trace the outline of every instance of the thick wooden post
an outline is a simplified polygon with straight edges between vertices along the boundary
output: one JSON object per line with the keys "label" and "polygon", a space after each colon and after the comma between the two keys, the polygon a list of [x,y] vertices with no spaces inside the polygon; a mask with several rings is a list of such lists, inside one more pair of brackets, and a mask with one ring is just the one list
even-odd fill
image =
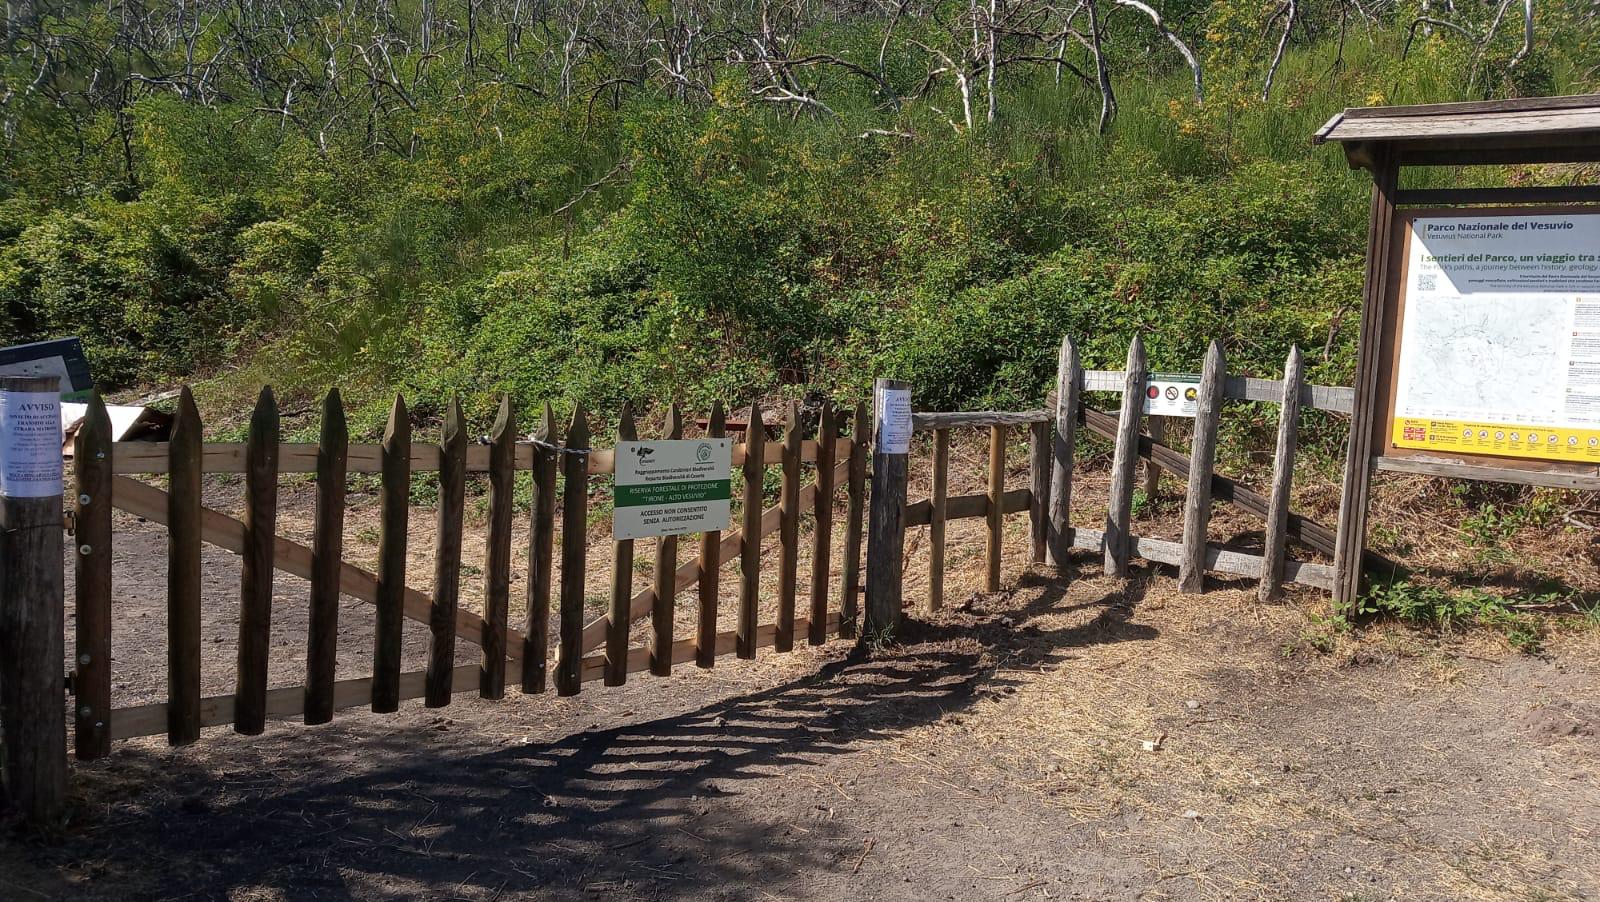
{"label": "thick wooden post", "polygon": [[1304,378],[1302,354],[1297,346],[1293,346],[1286,361],[1276,447],[1273,466],[1272,486],[1266,521],[1262,576],[1257,595],[1261,601],[1273,601],[1280,596],[1286,552],[1291,489],[1296,452],[1301,390]]}
{"label": "thick wooden post", "polygon": [[1180,562],[1179,591],[1187,593],[1199,593],[1203,591],[1207,544],[1207,534],[1212,498],[1212,481],[1225,374],[1224,358],[1220,343],[1214,340],[1210,344],[1204,364],[1198,399],[1183,520],[1182,551]]}
{"label": "thick wooden post", "polygon": [[[615,539],[613,543],[612,591],[605,622],[606,629],[603,680],[605,686],[620,686],[625,684],[628,670],[628,655],[632,617],[630,608],[633,592],[635,543],[633,539]],[[637,441],[636,423],[629,403],[625,401],[620,412],[617,433],[617,442]]]}
{"label": "thick wooden post", "polygon": [[1082,381],[1080,360],[1073,340],[1068,336],[1063,339],[1058,362],[1057,400],[1052,452],[1052,465],[1049,504],[1049,533],[1047,540],[1049,562],[1055,567],[1058,576],[1064,576],[1073,540],[1070,518],[1072,482],[1078,414]]}
{"label": "thick wooden post", "polygon": [[310,598],[307,681],[305,685],[304,723],[311,725],[330,722],[333,714],[337,655],[337,638],[341,589],[339,580],[342,563],[348,459],[348,427],[339,392],[333,388],[324,401],[318,448]]}
{"label": "thick wooden post", "polygon": [[425,707],[434,708],[448,706],[452,700],[456,645],[456,617],[458,612],[462,553],[467,439],[458,397],[453,396],[447,409],[441,433],[434,590],[429,619],[430,630],[429,655],[425,680]]}
{"label": "thick wooden post", "polygon": [[509,394],[502,394],[490,437],[489,506],[484,579],[484,625],[481,647],[480,698],[497,700],[505,697],[506,639],[509,609],[512,525],[514,512],[515,446],[517,435],[514,409]]}
{"label": "thick wooden post", "polygon": [[[654,595],[651,612],[651,631],[647,641],[650,672],[656,676],[670,676],[672,667],[672,649],[674,641],[674,626],[678,538],[675,534],[657,537],[652,586]],[[663,439],[677,440],[682,438],[682,415],[677,403],[672,403],[669,408]]]}
{"label": "thick wooden post", "polygon": [[1364,295],[1350,429],[1336,533],[1333,597],[1336,608],[1351,608],[1360,592],[1371,478],[1371,460],[1373,451],[1380,358],[1384,355],[1379,345],[1387,297],[1391,236],[1396,217],[1395,204],[1399,169],[1390,143],[1379,143],[1373,152],[1373,178]]}
{"label": "thick wooden post", "polygon": [[235,731],[244,735],[257,735],[264,731],[273,597],[279,446],[279,414],[270,386],[262,389],[249,426],[246,453],[244,529],[244,548],[241,557],[241,579],[239,636],[235,698]]}
{"label": "thick wooden post", "polygon": [[867,444],[870,433],[869,412],[866,402],[858,402],[853,417],[847,476],[847,518],[842,566],[839,630],[840,639],[855,638],[859,597],[862,586],[861,559],[864,529],[867,458]]}
{"label": "thick wooden post", "polygon": [[92,760],[110,753],[109,713],[111,708],[112,562],[112,426],[105,406],[97,391],[90,398],[85,419],[75,439],[74,464],[76,472],[75,563],[76,664],[74,677],[76,753],[80,760]]}
{"label": "thick wooden post", "polygon": [[875,409],[867,555],[867,608],[862,640],[879,644],[891,641],[902,611],[902,582],[910,425],[909,384],[898,380],[878,379],[875,384]]}
{"label": "thick wooden post", "polygon": [[1002,548],[1004,509],[1005,448],[1007,435],[1007,426],[996,425],[990,427],[989,468],[988,479],[985,592],[999,592],[1001,582]]}
{"label": "thick wooden post", "polygon": [[6,798],[31,822],[42,825],[60,822],[65,805],[67,776],[64,671],[64,581],[62,511],[62,475],[59,378],[52,377],[0,377],[0,446],[6,455],[0,461],[0,730],[5,752],[4,788]]}
{"label": "thick wooden post", "polygon": [[929,612],[936,612],[941,609],[943,600],[948,498],[949,429],[935,429],[931,471],[930,547],[927,604]]}
{"label": "thick wooden post", "polygon": [[1106,575],[1126,578],[1131,548],[1131,514],[1133,487],[1139,457],[1138,450],[1146,365],[1145,352],[1141,337],[1136,334],[1130,345],[1125,368],[1124,386],[1116,439],[1105,532],[1104,563]]}

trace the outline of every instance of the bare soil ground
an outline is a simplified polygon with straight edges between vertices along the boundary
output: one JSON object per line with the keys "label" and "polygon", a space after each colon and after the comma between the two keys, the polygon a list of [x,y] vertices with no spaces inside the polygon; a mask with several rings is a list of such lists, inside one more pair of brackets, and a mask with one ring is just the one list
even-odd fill
{"label": "bare soil ground", "polygon": [[[408,702],[396,716],[342,711],[328,727],[275,722],[261,738],[210,728],[195,746],[169,750],[161,737],[120,742],[109,759],[76,767],[74,820],[61,835],[0,838],[0,899],[798,899],[1594,899],[1600,888],[1600,630],[1555,631],[1538,658],[1514,653],[1493,635],[1433,637],[1386,627],[1312,643],[1317,595],[1261,606],[1250,583],[1217,581],[1205,596],[1177,595],[1170,571],[1137,566],[1132,581],[1108,580],[1085,555],[1067,581],[1026,566],[1026,518],[1008,523],[1005,593],[981,594],[981,520],[952,523],[947,609],[909,620],[897,646],[870,652],[840,642],[749,662],[721,659],[713,671],[681,666],[668,680],[635,675],[626,687],[482,702],[468,689],[443,711]],[[118,521],[117,705],[164,697],[164,536],[155,525]],[[208,550],[206,692],[231,692],[238,561]],[[275,616],[273,685],[299,683],[304,661],[304,582],[283,577]],[[354,601],[341,620],[341,677],[368,673],[372,621]],[[371,552],[372,501],[356,498],[347,531],[354,561]],[[414,584],[431,580],[430,512],[413,515]],[[286,487],[282,531],[305,538],[310,495]],[[606,598],[610,559],[598,532],[588,585],[596,612]],[[921,601],[925,548],[911,553],[906,595]],[[976,490],[982,466],[957,463],[952,495]],[[421,667],[425,632],[407,631],[407,668]],[[217,484],[209,502],[227,510],[239,488]],[[641,542],[636,570],[648,580],[650,543]],[[482,579],[468,572],[466,605]],[[515,586],[525,573],[521,535]],[[1235,529],[1220,512],[1216,536]]]}

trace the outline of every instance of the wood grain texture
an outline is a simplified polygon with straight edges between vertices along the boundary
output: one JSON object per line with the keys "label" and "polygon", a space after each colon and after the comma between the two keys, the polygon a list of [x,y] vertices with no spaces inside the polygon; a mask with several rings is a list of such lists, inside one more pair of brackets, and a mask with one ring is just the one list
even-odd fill
{"label": "wood grain texture", "polygon": [[[907,453],[889,454],[883,450],[882,423],[877,423],[873,436],[872,481],[867,538],[867,598],[866,615],[861,637],[863,641],[880,644],[891,641],[902,614],[902,586],[907,482]],[[875,381],[875,397],[881,398],[885,391],[908,389],[910,384],[900,381],[880,378]]]}
{"label": "wood grain texture", "polygon": [[[0,497],[0,734],[5,738],[2,805],[9,805],[35,828],[58,831],[66,812],[67,790],[66,714],[63,660],[65,602],[61,495],[42,497]],[[0,391],[59,396],[59,377],[0,376]],[[185,437],[198,438],[198,417],[193,417]]]}
{"label": "wood grain texture", "polygon": [[[651,610],[651,630],[647,642],[651,673],[656,676],[669,676],[673,663],[671,650],[674,642],[674,618],[678,540],[678,536],[662,536],[657,539],[652,583],[654,598]],[[681,439],[683,434],[682,415],[677,403],[672,403],[669,407],[663,438],[670,440]]]}
{"label": "wood grain texture", "polygon": [[[1259,579],[1263,561],[1260,556],[1210,545],[1206,553],[1206,569],[1214,571]],[[1157,563],[1174,566],[1178,565],[1182,556],[1181,543],[1164,540],[1133,536],[1129,538],[1132,556]],[[1326,565],[1299,562],[1290,560],[1285,564],[1285,580],[1303,585],[1325,589],[1332,585],[1333,569]],[[1103,551],[1104,533],[1099,530],[1081,528],[1075,531],[1074,547],[1092,551]]]}
{"label": "wood grain texture", "polygon": [[236,708],[235,731],[244,735],[258,735],[264,730],[273,598],[278,479],[279,413],[270,387],[263,387],[253,411],[248,432],[243,516],[244,546],[241,561],[239,630],[236,664]]}
{"label": "wood grain texture", "polygon": [[[763,456],[760,452],[765,443],[765,429],[752,428],[747,431],[746,440],[747,453],[743,465],[743,503],[742,540],[740,550],[740,566],[741,576],[737,625],[737,657],[744,659],[754,659],[756,648],[755,642],[760,590],[761,526],[764,478]],[[763,423],[760,407],[757,400],[750,405],[748,423]]]}
{"label": "wood grain texture", "polygon": [[465,495],[467,440],[459,398],[453,396],[445,414],[439,449],[439,500],[435,552],[434,591],[428,618],[430,628],[429,659],[425,684],[425,706],[432,708],[444,707],[450,703],[454,691],[456,641],[459,631],[458,623]]}
{"label": "wood grain texture", "polygon": [[[1281,400],[1283,387],[1281,380],[1272,380],[1241,376],[1228,376],[1224,382],[1223,397],[1228,400],[1258,401],[1275,403]],[[1349,414],[1352,408],[1353,390],[1347,387],[1303,385],[1301,391],[1302,408],[1319,409],[1331,412]],[[1103,391],[1121,393],[1125,382],[1125,371],[1103,370],[1089,370],[1082,373],[1082,389],[1086,391]]]}
{"label": "wood grain texture", "polygon": [[934,431],[940,429],[963,428],[981,428],[1027,426],[1050,418],[1050,412],[1042,409],[1023,411],[918,412],[913,414],[913,431]]}
{"label": "wood grain texture", "polygon": [[511,571],[511,547],[514,504],[516,420],[514,407],[508,394],[502,394],[490,435],[489,493],[484,578],[484,629],[479,687],[480,698],[498,700],[505,696],[508,621]]}
{"label": "wood grain texture", "polygon": [[1126,364],[1120,415],[1115,434],[1115,447],[1109,494],[1108,509],[1105,525],[1104,564],[1106,575],[1126,578],[1128,571],[1130,525],[1134,481],[1137,464],[1146,372],[1145,352],[1141,336],[1135,335],[1130,345]]}
{"label": "wood grain texture", "polygon": [[833,475],[837,442],[837,425],[832,402],[824,400],[820,411],[817,444],[815,488],[812,507],[813,521],[807,642],[811,645],[820,645],[827,641],[828,598],[831,575],[832,525],[835,490]]}
{"label": "wood grain texture", "polygon": [[1293,475],[1296,454],[1300,404],[1298,388],[1303,380],[1303,359],[1298,345],[1292,347],[1285,362],[1284,393],[1281,405],[1273,464],[1271,491],[1264,535],[1263,568],[1258,590],[1258,598],[1265,603],[1275,600],[1280,596],[1287,545],[1287,531]]}
{"label": "wood grain texture", "polygon": [[867,439],[871,432],[868,405],[863,401],[857,404],[852,420],[852,439],[849,445],[846,477],[847,509],[840,595],[839,636],[846,639],[855,637],[860,595],[862,584],[861,566],[866,514]]}
{"label": "wood grain texture", "polygon": [[312,547],[309,629],[304,719],[307,724],[321,724],[331,720],[334,707],[333,691],[336,671],[340,589],[347,483],[346,452],[348,432],[345,414],[338,390],[333,388],[325,398],[322,411]]}
{"label": "wood grain texture", "polygon": [[1065,577],[1069,556],[1068,551],[1072,546],[1070,518],[1077,431],[1082,385],[1082,370],[1077,348],[1069,335],[1063,339],[1059,355],[1052,449],[1047,544],[1048,562],[1054,566],[1058,577]]}
{"label": "wood grain texture", "polygon": [[[604,686],[619,686],[625,684],[628,671],[626,667],[632,618],[631,612],[634,572],[634,539],[618,539],[613,541],[613,559],[610,602],[605,619],[605,659]],[[631,405],[625,401],[620,412],[617,433],[618,442],[637,441],[637,428]]]}
{"label": "wood grain texture", "polygon": [[781,653],[792,651],[797,595],[801,473],[800,444],[802,437],[798,402],[790,401],[786,407],[780,492],[779,566],[778,601],[774,650]]}
{"label": "wood grain texture", "polygon": [[[712,668],[715,662],[718,631],[719,599],[722,533],[718,529],[701,533],[697,566],[698,601],[695,663],[702,668]],[[726,437],[726,416],[721,400],[714,402],[708,419],[706,435],[714,440]]]}
{"label": "wood grain texture", "polygon": [[545,692],[548,678],[549,622],[553,578],[557,459],[555,446],[557,429],[552,408],[547,401],[536,436],[535,456],[531,462],[533,499],[530,506],[529,563],[522,683],[523,693],[533,694]]}
{"label": "wood grain texture", "polygon": [[375,608],[372,709],[376,713],[390,713],[398,710],[406,587],[411,481],[410,461],[412,434],[409,413],[403,398],[397,395],[391,407],[382,442],[384,463],[380,488],[379,554],[377,568],[378,595]]}
{"label": "wood grain texture", "polygon": [[75,437],[74,457],[75,479],[75,602],[74,735],[76,756],[81,760],[94,760],[110,753],[112,602],[112,426],[104,403],[97,390],[91,395],[84,421]]}
{"label": "wood grain texture", "polygon": [[201,464],[202,424],[190,391],[186,385],[181,390],[169,448],[171,457],[168,496],[168,736],[170,745],[186,745],[198,738],[201,674],[200,656],[202,593],[201,548],[202,471]]}
{"label": "wood grain texture", "polygon": [[1048,511],[1051,482],[1051,430],[1049,421],[1041,421],[1031,425],[1029,430],[1030,522],[1030,563],[1042,565],[1047,562],[1049,533]]}
{"label": "wood grain texture", "polygon": [[1202,593],[1204,588],[1205,554],[1212,499],[1211,490],[1221,409],[1221,386],[1225,369],[1224,357],[1220,343],[1212,340],[1204,362],[1198,397],[1183,516],[1182,544],[1185,552],[1180,563],[1179,592]]}
{"label": "wood grain texture", "polygon": [[[944,578],[948,505],[949,429],[937,429],[934,434],[934,445],[932,454],[929,508],[929,562],[927,608],[929,612],[937,612],[942,608],[944,589]],[[907,519],[909,526],[910,512],[908,507]]]}
{"label": "wood grain texture", "polygon": [[576,695],[581,689],[581,660],[583,653],[583,621],[585,598],[585,570],[588,508],[587,455],[589,448],[589,430],[583,409],[580,405],[575,408],[564,444],[561,465],[564,481],[562,524],[559,635],[556,675],[557,694],[561,696]]}
{"label": "wood grain texture", "polygon": [[1336,574],[1333,588],[1334,604],[1344,609],[1353,606],[1360,591],[1370,489],[1379,378],[1382,354],[1381,339],[1390,278],[1391,236],[1396,216],[1394,198],[1398,185],[1399,170],[1390,145],[1381,145],[1375,150],[1365,281],[1350,432],[1344,470],[1333,564]]}
{"label": "wood grain texture", "polygon": [[[1159,495],[1161,468],[1149,459],[1143,461],[1143,490],[1146,498],[1152,501]],[[1167,427],[1166,418],[1161,416],[1151,416],[1146,418],[1146,433],[1154,442],[1164,444],[1167,440]]]}
{"label": "wood grain texture", "polygon": [[[946,522],[962,519],[988,518],[990,513],[990,495],[986,493],[946,497]],[[1001,510],[1004,515],[1028,510],[1032,503],[1031,488],[1018,488],[1005,491],[1001,497]],[[905,512],[905,526],[910,527],[932,525],[932,498],[907,504]]]}

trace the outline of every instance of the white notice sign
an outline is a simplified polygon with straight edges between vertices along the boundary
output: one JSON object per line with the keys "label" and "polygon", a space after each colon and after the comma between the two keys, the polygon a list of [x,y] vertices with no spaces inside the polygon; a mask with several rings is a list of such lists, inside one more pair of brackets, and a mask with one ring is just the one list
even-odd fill
{"label": "white notice sign", "polygon": [[877,453],[892,454],[908,454],[912,433],[912,415],[909,389],[884,389],[877,392],[875,410]]}
{"label": "white notice sign", "polygon": [[1410,225],[1391,439],[1398,447],[1590,463],[1600,462],[1600,214],[1491,215],[1463,212],[1419,217]]}
{"label": "white notice sign", "polygon": [[0,391],[0,496],[15,498],[59,497],[62,493],[62,429],[59,394],[52,393]]}
{"label": "white notice sign", "polygon": [[730,439],[703,439],[618,442],[615,455],[614,537],[619,540],[723,530],[729,526],[731,485],[731,443]]}
{"label": "white notice sign", "polygon": [[1152,373],[1147,381],[1143,413],[1148,416],[1184,417],[1193,418],[1197,416],[1200,375]]}

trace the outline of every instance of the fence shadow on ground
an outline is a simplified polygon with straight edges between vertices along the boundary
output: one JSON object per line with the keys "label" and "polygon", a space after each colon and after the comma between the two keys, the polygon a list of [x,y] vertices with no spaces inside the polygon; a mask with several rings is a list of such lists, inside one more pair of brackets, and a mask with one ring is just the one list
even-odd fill
{"label": "fence shadow on ground", "polygon": [[[826,809],[845,804],[831,764],[843,755],[954,713],[1012,681],[994,672],[998,652],[1010,668],[1061,661],[1077,646],[1154,639],[1156,630],[1127,622],[1146,580],[1094,601],[1063,607],[1064,585],[1029,576],[1038,593],[1019,615],[1097,609],[1084,624],[1056,630],[1014,627],[1008,619],[984,612],[981,598],[939,622],[908,620],[899,646],[874,655],[858,648],[800,679],[663,718],[573,733],[553,742],[464,753],[453,733],[419,738],[414,724],[349,720],[358,726],[240,746],[222,772],[133,749],[113,757],[115,768],[142,770],[162,799],[119,815],[56,850],[62,857],[106,856],[109,872],[145,873],[148,891],[214,897],[347,899],[380,893],[475,898],[530,894],[545,898],[590,897],[597,891],[659,899],[703,897],[707,886],[779,887],[792,879],[843,879],[862,850],[862,839]],[[292,757],[322,760],[321,766],[274,774],[271,761]],[[327,753],[284,749],[284,742],[327,743]],[[749,792],[761,795],[730,806],[720,800]],[[501,705],[541,705],[543,700],[513,698]],[[780,834],[797,826],[804,838],[785,841]],[[186,786],[187,799],[160,790]],[[633,701],[618,693],[620,712]]]}

